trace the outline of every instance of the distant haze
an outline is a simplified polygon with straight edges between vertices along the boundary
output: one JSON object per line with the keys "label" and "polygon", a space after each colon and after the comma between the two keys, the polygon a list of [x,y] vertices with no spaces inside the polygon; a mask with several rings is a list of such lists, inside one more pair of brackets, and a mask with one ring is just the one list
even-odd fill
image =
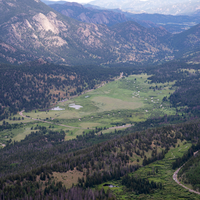
{"label": "distant haze", "polygon": [[101,1],[97,0],[94,0],[90,2],[90,4],[101,7],[110,9],[114,9],[119,8],[125,11],[127,11],[135,13],[151,13],[170,14],[174,15],[181,14],[187,14],[192,13],[200,9],[200,0],[165,0],[163,1],[157,0],[111,0]]}
{"label": "distant haze", "polygon": [[[67,0],[67,2],[75,2],[83,4],[81,3],[88,3],[92,1],[90,0]],[[51,1],[61,1],[59,0],[48,0]]]}

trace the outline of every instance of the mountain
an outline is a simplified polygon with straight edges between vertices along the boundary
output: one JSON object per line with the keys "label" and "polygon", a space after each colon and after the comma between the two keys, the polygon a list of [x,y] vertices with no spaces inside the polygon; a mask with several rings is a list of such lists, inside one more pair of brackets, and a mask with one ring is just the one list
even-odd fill
{"label": "mountain", "polygon": [[181,51],[185,51],[194,50],[200,47],[200,24],[199,24],[184,32],[174,36],[172,39],[172,43],[176,49],[180,49],[180,53]]}
{"label": "mountain", "polygon": [[90,7],[86,7],[80,4],[67,2],[68,3],[62,4],[54,4],[48,5],[52,8],[58,12],[62,13],[62,14],[80,21],[88,23],[102,24],[106,24],[107,26],[111,26],[120,23],[128,21],[134,21],[143,26],[147,28],[152,27],[158,27],[157,25],[146,19],[142,20],[134,19],[134,17],[131,18],[130,16],[126,17],[126,13],[125,13],[118,9],[119,10],[109,10],[97,8]]}
{"label": "mountain", "polygon": [[35,57],[31,54],[27,54],[25,51],[19,50],[8,44],[4,42],[0,41],[0,63],[4,63],[19,64],[30,61],[31,60],[35,59]]}
{"label": "mountain", "polygon": [[171,44],[173,45],[174,49],[179,49],[178,53],[177,51],[177,56],[182,57],[187,61],[189,62],[198,63],[200,62],[200,24],[198,24],[190,29],[171,38]]}
{"label": "mountain", "polygon": [[[15,0],[2,0],[0,3],[1,14],[0,25],[0,40],[13,47],[22,51],[27,51],[25,56],[30,54],[35,59],[41,58],[50,62],[61,63],[69,65],[103,63],[130,62],[147,62],[153,59],[162,61],[166,60],[166,57],[173,55],[173,51],[168,44],[162,42],[157,34],[157,30],[163,32],[162,36],[169,34],[164,30],[159,28],[153,31],[145,28],[134,22],[129,22],[119,26],[119,28],[126,27],[125,30],[129,33],[129,37],[123,37],[121,33],[115,31],[118,29],[109,28],[104,25],[86,24],[60,14],[48,6],[38,0],[20,0],[16,2]],[[147,35],[140,36],[140,33],[144,33]]]}
{"label": "mountain", "polygon": [[195,16],[199,17],[200,15],[200,9],[199,9],[197,10],[196,11],[196,12],[191,15]]}
{"label": "mountain", "polygon": [[190,16],[186,15],[172,15],[154,14],[149,14],[145,13],[139,14],[134,14],[127,12],[123,12],[127,19],[136,21],[141,24],[140,22],[147,21],[147,20],[150,21],[158,26],[162,26],[163,27],[169,32],[173,33],[173,34],[182,32],[200,23],[200,19],[199,16],[194,15]]}
{"label": "mountain", "polygon": [[175,33],[179,33],[186,30],[199,23],[200,23],[200,19],[199,17],[195,15],[191,16],[185,15],[181,15],[173,16],[175,15],[152,14],[145,14],[147,13],[139,14],[135,14],[128,12],[123,12],[122,10],[118,9],[109,10],[91,7],[86,7],[80,4],[67,2],[68,3],[62,4],[54,4],[48,5],[52,8],[58,12],[62,13],[62,14],[75,19],[82,22],[100,24],[105,24],[109,26],[127,21],[134,21],[147,28],[153,27],[157,27],[161,26],[165,28],[168,32]]}
{"label": "mountain", "polygon": [[90,8],[86,8],[82,5],[77,3],[72,3],[68,2],[64,4],[54,4],[50,5],[50,7],[66,16],[76,19],[83,22],[90,23],[101,24],[105,24],[110,26],[115,24],[117,23],[121,23],[127,21],[127,20],[124,14],[106,10],[101,10]]}
{"label": "mountain", "polygon": [[67,2],[65,1],[50,1],[46,0],[42,0],[40,1],[48,5],[55,4],[55,3],[58,4],[63,4]]}
{"label": "mountain", "polygon": [[114,9],[119,8],[125,11],[127,11],[135,13],[152,13],[169,14],[176,15],[178,14],[191,13],[199,9],[199,5],[200,1],[198,0],[189,0],[191,1],[185,0],[170,0],[166,1],[154,0],[137,0],[133,1],[129,0],[124,1],[122,0],[114,0],[100,1],[96,0],[89,3],[96,6],[98,6],[109,9]]}

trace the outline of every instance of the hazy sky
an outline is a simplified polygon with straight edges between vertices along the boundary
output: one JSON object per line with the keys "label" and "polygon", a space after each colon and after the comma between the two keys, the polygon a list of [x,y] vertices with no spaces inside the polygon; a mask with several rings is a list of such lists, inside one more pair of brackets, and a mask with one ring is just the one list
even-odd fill
{"label": "hazy sky", "polygon": [[[87,3],[93,1],[91,0],[67,0],[68,2],[72,2],[83,3]],[[59,1],[61,0],[52,0],[54,1]],[[49,0],[51,1],[53,1],[51,0]]]}

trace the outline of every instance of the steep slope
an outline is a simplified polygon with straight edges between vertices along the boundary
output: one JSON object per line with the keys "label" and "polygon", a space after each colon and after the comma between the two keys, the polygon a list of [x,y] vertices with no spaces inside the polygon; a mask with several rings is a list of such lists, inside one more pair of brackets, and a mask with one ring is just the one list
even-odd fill
{"label": "steep slope", "polygon": [[[3,0],[0,2],[1,6],[2,17],[0,23],[0,40],[20,50],[26,51],[27,54],[31,54],[35,58],[42,58],[49,61],[71,65],[89,63],[103,63],[126,62],[131,61],[135,62],[148,61],[153,58],[163,60],[165,60],[165,56],[172,55],[173,52],[168,45],[157,40],[156,32],[150,32],[136,23],[126,23],[122,26],[127,26],[126,31],[134,25],[135,33],[134,40],[130,43],[129,38],[125,38],[120,35],[116,35],[116,29],[110,28],[104,25],[85,24],[60,14],[38,0],[17,0],[19,1],[11,0],[10,1]],[[142,32],[146,30],[149,40],[142,41],[145,38],[140,37],[137,31]],[[147,52],[146,48],[140,48],[142,47],[149,46],[148,51],[148,56],[143,52]],[[160,51],[165,55],[157,57]],[[166,31],[162,32],[165,34]]]}
{"label": "steep slope", "polygon": [[100,24],[113,25],[117,23],[119,23],[127,21],[127,20],[124,14],[119,13],[111,11],[105,10],[99,10],[90,8],[86,8],[82,5],[77,3],[72,3],[68,2],[64,4],[54,4],[50,5],[50,7],[66,16],[76,19],[83,22],[90,23]]}
{"label": "steep slope", "polygon": [[140,14],[134,14],[130,12],[123,12],[122,10],[118,9],[108,10],[104,9],[96,9],[92,7],[84,7],[83,5],[76,3],[72,3],[68,2],[66,3],[61,4],[55,3],[57,4],[51,4],[50,7],[66,16],[73,18],[79,21],[90,23],[101,24],[105,24],[109,26],[127,21],[134,21],[147,28],[153,27],[157,27],[161,26],[165,28],[168,32],[175,33],[179,33],[184,31],[199,23],[200,23],[200,19],[199,17],[195,15],[191,16],[185,15],[179,15],[173,16],[175,15],[152,14],[148,14],[144,13]]}
{"label": "steep slope", "polygon": [[[173,53],[173,52],[170,48],[166,47],[162,41],[163,37],[166,38],[170,36],[170,35],[165,29],[161,28],[153,28],[147,29],[141,26],[138,26],[138,24],[134,22],[129,21],[124,23],[115,25],[116,26],[111,27],[114,32],[116,33],[115,37],[122,43],[125,41],[128,41],[126,45],[122,47],[123,50],[121,54],[121,58],[126,57],[127,60],[138,61],[138,62],[142,60],[143,61],[150,60],[148,61],[156,62],[156,58],[162,60],[164,56],[168,57],[167,56]],[[129,49],[129,52],[127,53],[126,49]]]}
{"label": "steep slope", "polygon": [[[66,31],[70,26],[67,20],[65,21],[57,17],[56,13],[52,12],[50,8],[38,0],[29,0],[25,1],[21,0],[16,2],[15,0],[5,1],[4,0],[0,2],[1,6],[2,17],[0,21],[0,36],[2,40],[15,47],[33,54],[37,57],[45,57],[55,61],[64,61],[63,55],[58,55],[60,47],[63,51],[69,48],[67,42],[59,36],[59,33]],[[75,22],[73,25],[75,26]]]}
{"label": "steep slope", "polygon": [[194,51],[194,52],[199,49],[200,45],[200,24],[199,24],[184,32],[174,36],[172,39],[172,43],[174,47],[175,48],[180,50],[179,53],[184,53],[192,51]]}
{"label": "steep slope", "polygon": [[34,56],[30,54],[26,54],[26,52],[21,50],[19,50],[10,45],[9,45],[4,42],[0,41],[0,63],[5,63],[18,64],[29,61],[33,59],[35,59],[35,57]]}

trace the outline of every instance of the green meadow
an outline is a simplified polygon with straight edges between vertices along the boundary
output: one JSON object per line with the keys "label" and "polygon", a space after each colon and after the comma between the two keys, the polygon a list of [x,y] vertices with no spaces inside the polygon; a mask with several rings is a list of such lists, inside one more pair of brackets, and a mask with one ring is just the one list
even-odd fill
{"label": "green meadow", "polygon": [[[180,186],[173,180],[173,176],[174,170],[172,170],[172,162],[178,157],[183,156],[184,153],[191,147],[191,143],[188,143],[183,141],[179,141],[176,147],[170,149],[163,160],[160,160],[152,163],[139,169],[135,172],[128,175],[133,175],[133,176],[147,179],[150,181],[158,182],[162,183],[163,187],[164,187],[162,190],[158,189],[153,192],[155,193],[149,194],[140,194],[136,195],[133,191],[129,191],[129,190],[124,187],[126,186],[121,185],[121,180],[117,181],[113,181],[107,182],[97,186],[98,189],[104,188],[105,190],[109,189],[113,191],[116,196],[121,200],[125,200],[125,199],[129,200],[134,199],[154,199],[159,200],[164,199],[169,200],[174,199],[172,200],[183,199],[199,199],[199,195],[192,193]],[[105,184],[111,184],[118,187],[110,188],[107,186],[102,186]]]}
{"label": "green meadow", "polygon": [[[128,124],[134,125],[135,122],[145,121],[148,118],[162,116],[166,114],[175,114],[175,109],[170,107],[169,102],[162,102],[163,97],[168,96],[175,91],[173,87],[174,82],[171,82],[163,84],[151,84],[148,79],[149,75],[144,74],[132,75],[128,77],[124,77],[118,80],[109,82],[101,87],[71,99],[64,102],[59,102],[55,105],[66,110],[53,110],[43,111],[33,110],[32,112],[24,113],[23,114],[30,117],[15,121],[7,119],[6,121],[10,123],[29,123],[33,122],[36,123],[35,119],[43,120],[51,122],[54,126],[54,130],[63,130],[65,131],[70,130],[66,134],[66,140],[74,138],[78,135],[82,134],[84,130],[93,129],[97,127],[104,127],[108,128]],[[26,134],[30,134],[29,127],[20,132],[21,136],[16,135],[13,139],[19,140],[24,138]],[[79,109],[75,109],[68,106],[72,104],[83,106]],[[15,116],[17,119],[21,116],[19,114]],[[60,126],[60,124],[64,125],[69,127]],[[39,123],[46,124],[41,122],[37,122]],[[49,124],[43,126],[49,126]]]}

